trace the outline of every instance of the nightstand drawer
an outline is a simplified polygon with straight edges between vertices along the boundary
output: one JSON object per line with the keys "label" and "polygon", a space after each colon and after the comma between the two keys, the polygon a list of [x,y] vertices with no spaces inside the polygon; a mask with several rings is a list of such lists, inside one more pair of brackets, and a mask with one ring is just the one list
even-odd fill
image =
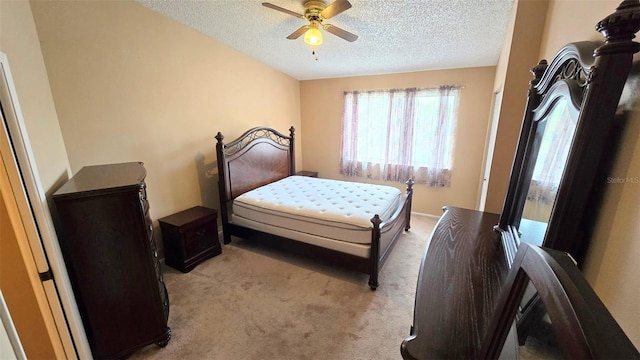
{"label": "nightstand drawer", "polygon": [[200,226],[194,228],[186,231],[183,236],[184,238],[184,246],[185,258],[190,258],[197,255],[211,247],[213,243],[217,240],[217,227],[215,222],[209,221]]}

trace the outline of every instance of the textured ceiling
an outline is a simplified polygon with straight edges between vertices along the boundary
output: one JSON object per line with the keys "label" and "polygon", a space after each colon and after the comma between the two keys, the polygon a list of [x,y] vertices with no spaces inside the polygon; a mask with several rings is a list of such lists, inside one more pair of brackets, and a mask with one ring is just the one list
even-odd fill
{"label": "textured ceiling", "polygon": [[[262,6],[260,0],[137,0],[141,4],[193,28],[251,57],[299,80],[303,80],[467,67],[492,66],[497,64],[513,4],[513,0],[349,0],[353,7],[325,21],[360,36],[355,42],[349,42],[323,31],[324,42],[317,50],[317,61],[312,54],[312,48],[301,39],[287,40],[287,36],[307,22],[302,19]],[[273,4],[300,13],[304,12],[302,0],[266,0]]]}

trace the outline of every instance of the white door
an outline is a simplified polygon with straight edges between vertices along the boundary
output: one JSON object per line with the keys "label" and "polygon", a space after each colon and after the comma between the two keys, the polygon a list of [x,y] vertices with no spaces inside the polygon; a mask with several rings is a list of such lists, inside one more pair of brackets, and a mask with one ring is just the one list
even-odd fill
{"label": "white door", "polygon": [[42,188],[25,127],[6,55],[0,52],[0,123],[0,156],[3,164],[2,185],[3,195],[10,196],[17,206],[21,224],[24,228],[30,256],[23,255],[25,263],[35,266],[42,280],[42,287],[46,296],[47,307],[51,310],[57,332],[63,347],[64,357],[68,359],[91,359],[92,356],[80,318],[52,222],[44,190]]}
{"label": "white door", "polygon": [[485,155],[485,163],[482,180],[480,197],[479,201],[478,210],[484,211],[491,169],[493,155],[498,126],[501,103],[502,95],[502,91],[495,92],[491,112],[491,120],[490,127],[487,138],[487,149]]}

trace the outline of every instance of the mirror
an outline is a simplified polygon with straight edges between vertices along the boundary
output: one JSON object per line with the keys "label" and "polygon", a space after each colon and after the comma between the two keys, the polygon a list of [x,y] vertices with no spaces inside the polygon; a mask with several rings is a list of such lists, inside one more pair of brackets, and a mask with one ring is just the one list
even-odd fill
{"label": "mirror", "polygon": [[549,222],[574,135],[577,121],[577,115],[576,111],[571,111],[566,99],[562,96],[556,102],[548,113],[535,123],[535,135],[533,143],[532,158],[535,159],[531,177],[528,183],[519,229],[521,240],[541,246]]}
{"label": "mirror", "polygon": [[529,282],[520,305],[515,316],[515,330],[518,359],[563,359],[567,358],[562,351],[559,345],[555,327],[547,311],[544,303],[541,299],[534,285]]}
{"label": "mirror", "polygon": [[618,19],[633,19],[633,14],[640,6],[636,5],[620,7],[614,14],[598,23],[596,28],[607,37],[604,43],[590,41],[571,43],[562,48],[548,64],[544,59],[530,71],[535,76],[531,81],[521,128],[503,208],[495,231],[500,232],[507,262],[512,264],[518,244],[523,241],[570,253],[581,267],[587,251],[592,230],[600,204],[601,194],[606,183],[606,170],[611,161],[610,155],[617,149],[613,134],[617,106],[633,61],[633,55],[640,47],[632,40],[639,24],[624,23]]}

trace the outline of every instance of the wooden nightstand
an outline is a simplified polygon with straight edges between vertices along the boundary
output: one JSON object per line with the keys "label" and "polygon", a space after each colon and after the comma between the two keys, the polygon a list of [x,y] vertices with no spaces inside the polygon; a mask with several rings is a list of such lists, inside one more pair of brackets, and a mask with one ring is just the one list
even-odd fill
{"label": "wooden nightstand", "polygon": [[310,171],[300,171],[296,173],[296,175],[301,176],[314,177],[318,177],[318,172]]}
{"label": "wooden nightstand", "polygon": [[198,264],[204,260],[215,256],[221,254],[221,246],[218,239],[217,222],[217,211],[212,209],[197,206],[157,220],[160,225],[163,239],[165,254],[165,263],[183,272],[189,272]]}

